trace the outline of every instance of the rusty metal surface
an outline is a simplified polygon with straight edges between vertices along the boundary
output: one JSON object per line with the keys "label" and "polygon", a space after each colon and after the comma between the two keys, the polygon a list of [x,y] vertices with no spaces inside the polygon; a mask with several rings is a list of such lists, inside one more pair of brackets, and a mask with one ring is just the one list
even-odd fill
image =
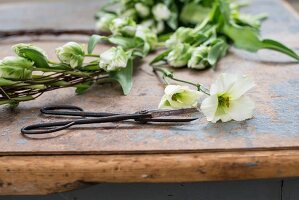
{"label": "rusty metal surface", "polygon": [[[213,79],[223,72],[246,74],[252,77],[258,85],[249,93],[256,102],[257,107],[253,119],[243,122],[233,122],[212,124],[207,122],[203,116],[199,114],[200,120],[187,124],[178,124],[173,126],[159,125],[137,125],[129,123],[122,123],[77,127],[61,132],[59,137],[48,139],[30,139],[20,136],[20,128],[25,125],[58,119],[43,117],[39,115],[39,108],[43,106],[61,104],[68,104],[80,106],[87,110],[98,111],[105,111],[132,112],[147,108],[156,108],[163,93],[163,87],[146,62],[135,63],[134,86],[129,96],[122,96],[119,85],[97,85],[83,95],[75,95],[73,89],[65,89],[47,93],[35,101],[22,103],[16,111],[11,111],[5,106],[0,107],[0,154],[63,154],[74,153],[78,154],[99,153],[116,153],[129,152],[140,153],[144,152],[185,151],[219,151],[235,149],[250,149],[263,148],[267,149],[280,148],[299,148],[299,108],[299,64],[290,61],[287,57],[268,51],[262,51],[254,55],[232,49],[227,57],[220,62],[216,71],[211,71],[200,72],[188,70],[177,70],[177,76],[210,85]],[[297,17],[290,13],[279,0],[267,0],[261,1],[255,0],[249,12],[268,12],[270,17],[263,27],[263,35],[279,40],[299,51],[299,22]],[[54,59],[54,49],[62,44],[62,41],[54,42],[39,41],[33,43],[47,50],[51,58]],[[0,41],[0,57],[12,55],[10,47],[16,40],[8,40]],[[102,51],[108,46],[99,46],[97,50]],[[3,23],[0,19],[0,28]],[[147,60],[151,60],[152,54]]]}

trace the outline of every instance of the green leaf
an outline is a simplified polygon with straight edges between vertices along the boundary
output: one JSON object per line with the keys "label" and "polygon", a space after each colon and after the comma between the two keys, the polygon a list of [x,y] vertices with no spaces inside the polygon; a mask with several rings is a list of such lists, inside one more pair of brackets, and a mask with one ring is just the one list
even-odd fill
{"label": "green leaf", "polygon": [[235,25],[225,24],[223,27],[222,32],[230,38],[233,42],[236,47],[242,49],[252,52],[256,52],[257,51],[262,47],[262,43],[260,39],[259,40],[259,36],[258,31],[250,27],[243,27]]}
{"label": "green leaf", "polygon": [[193,2],[191,3],[185,4],[180,15],[180,20],[185,23],[199,24],[200,23],[207,17],[211,10],[211,9],[207,7],[203,7],[203,6],[198,4],[198,3]]}
{"label": "green leaf", "polygon": [[280,52],[289,56],[297,60],[299,60],[299,55],[295,52],[281,43],[277,41],[269,39],[264,39],[262,42],[262,48],[275,50],[276,51]]}
{"label": "green leaf", "polygon": [[119,45],[125,49],[131,49],[139,47],[143,45],[143,40],[142,40],[139,38],[132,38],[120,36],[112,36],[108,38],[109,42],[116,45]]}
{"label": "green leaf", "polygon": [[226,53],[228,48],[228,45],[225,41],[221,40],[213,46],[212,47],[209,52],[208,57],[208,61],[210,65],[214,66],[221,57],[225,56]]}
{"label": "green leaf", "polygon": [[168,55],[171,50],[170,48],[169,50],[165,51],[154,58],[150,63],[150,65],[152,65],[162,60]]}
{"label": "green leaf", "polygon": [[107,40],[107,37],[98,35],[92,35],[89,40],[88,43],[87,51],[89,55],[90,54],[93,52],[93,51],[97,43],[98,43],[104,40]]}
{"label": "green leaf", "polygon": [[133,72],[133,62],[131,58],[130,58],[127,64],[126,68],[120,69],[122,70],[111,72],[109,73],[109,77],[114,80],[115,80],[121,85],[124,95],[128,95],[133,85],[133,78],[132,80]]}
{"label": "green leaf", "polygon": [[10,80],[4,79],[5,78],[0,78],[0,87],[3,86],[8,86],[13,85],[17,83],[18,83],[18,82]]}
{"label": "green leaf", "polygon": [[36,66],[38,68],[47,68],[49,67],[48,60],[42,53],[32,48],[22,48],[18,50],[20,51],[19,52],[22,56],[23,57],[28,59],[34,62],[34,66]]}
{"label": "green leaf", "polygon": [[81,94],[85,92],[91,87],[93,83],[92,81],[87,81],[89,82],[86,82],[75,85],[76,89],[75,91],[77,94]]}

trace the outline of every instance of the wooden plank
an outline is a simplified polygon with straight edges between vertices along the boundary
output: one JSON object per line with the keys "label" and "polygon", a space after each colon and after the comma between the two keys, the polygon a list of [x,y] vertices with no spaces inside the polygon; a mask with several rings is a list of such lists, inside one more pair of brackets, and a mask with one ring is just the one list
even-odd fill
{"label": "wooden plank", "polygon": [[177,154],[132,155],[122,155],[72,156],[4,156],[0,157],[0,194],[45,194],[71,190],[90,183],[129,183],[136,182],[149,183],[186,182],[209,181],[236,180],[274,178],[292,177],[299,176],[299,151],[286,150],[282,151],[244,152],[245,153],[236,152],[211,153]]}

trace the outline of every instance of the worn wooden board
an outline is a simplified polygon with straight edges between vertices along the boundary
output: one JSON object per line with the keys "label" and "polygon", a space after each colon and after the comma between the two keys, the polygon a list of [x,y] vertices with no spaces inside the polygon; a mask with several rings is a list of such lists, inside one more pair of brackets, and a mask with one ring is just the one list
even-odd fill
{"label": "worn wooden board", "polygon": [[[87,127],[78,127],[63,131],[59,137],[44,139],[28,139],[20,135],[20,128],[29,124],[58,119],[50,119],[39,115],[39,108],[43,106],[61,104],[67,104],[80,106],[87,110],[98,111],[133,112],[147,108],[156,108],[163,93],[163,86],[153,74],[147,62],[135,63],[134,86],[129,96],[122,96],[118,85],[110,85],[96,86],[82,96],[75,95],[73,89],[68,89],[56,91],[45,94],[36,101],[21,104],[17,110],[11,111],[6,107],[1,106],[0,145],[0,154],[6,155],[11,154],[86,154],[123,153],[176,152],[196,151],[196,152],[237,150],[270,149],[299,149],[299,133],[298,129],[299,103],[299,84],[298,80],[299,74],[299,65],[282,55],[268,51],[262,51],[257,54],[249,54],[232,49],[229,55],[220,62],[216,71],[199,72],[188,70],[177,70],[177,76],[209,85],[213,79],[223,72],[246,74],[252,77],[258,85],[250,94],[256,101],[257,108],[253,119],[243,122],[233,122],[212,124],[207,122],[203,116],[199,114],[200,120],[189,124],[165,125],[138,125],[127,123],[122,123],[99,125],[94,125]],[[270,17],[263,27],[263,35],[280,40],[298,51],[299,25],[297,16],[289,12],[280,0],[266,0],[260,1],[256,0],[251,7],[246,9],[251,13],[262,12],[268,12]],[[33,43],[47,50],[51,58],[54,59],[54,49],[62,44],[65,38],[67,42],[71,37],[60,37],[58,41],[48,41],[47,37]],[[27,40],[29,38],[15,38],[0,41],[0,57],[12,55],[10,46],[17,42]],[[10,12],[6,11],[5,16],[8,21],[0,20],[0,25],[10,30],[14,28],[3,24],[13,24],[16,20],[11,17]],[[55,19],[60,23],[71,19],[72,11],[64,18]],[[51,7],[51,12],[55,10],[55,5],[61,9],[60,4],[55,1],[46,6]],[[87,2],[86,9],[90,9],[94,12],[94,1]],[[92,28],[92,19],[83,18],[87,20],[88,27],[82,28]],[[75,41],[85,41],[85,37],[75,37]],[[98,46],[98,52],[102,51],[108,46]],[[0,10],[7,10],[12,9],[6,4]],[[35,15],[25,3],[29,15]],[[31,20],[26,22],[31,28],[35,22]],[[45,24],[53,25],[53,21],[45,20]],[[24,28],[24,24],[18,23],[16,28]],[[72,4],[76,9],[78,5]],[[43,4],[39,2],[35,4]]]}

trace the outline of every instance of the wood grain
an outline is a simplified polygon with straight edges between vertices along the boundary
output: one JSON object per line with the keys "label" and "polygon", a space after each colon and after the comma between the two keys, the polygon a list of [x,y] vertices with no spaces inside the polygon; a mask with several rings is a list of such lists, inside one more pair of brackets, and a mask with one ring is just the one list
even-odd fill
{"label": "wood grain", "polygon": [[284,151],[258,151],[246,152],[206,153],[172,154],[134,155],[122,155],[70,156],[6,156],[0,157],[0,194],[47,194],[51,193],[71,190],[87,184],[108,182],[110,183],[153,182],[157,183],[172,182],[187,182],[208,181],[235,180],[290,177],[299,176],[299,151],[294,151],[286,150]]}
{"label": "wood grain", "polygon": [[[63,90],[46,94],[36,101],[23,103],[15,112],[1,106],[0,125],[0,165],[0,194],[45,194],[74,189],[84,185],[105,182],[187,182],[291,177],[299,176],[299,150],[295,150],[299,145],[298,119],[299,77],[298,65],[285,56],[269,51],[251,55],[232,49],[227,57],[221,60],[216,71],[197,72],[189,70],[177,70],[177,76],[207,85],[222,72],[246,74],[254,78],[258,86],[249,95],[256,99],[257,108],[254,119],[243,122],[236,122],[209,124],[201,114],[197,123],[155,126],[126,123],[108,124],[103,126],[81,127],[63,132],[61,136],[50,139],[40,138],[30,139],[22,137],[19,133],[21,127],[28,124],[62,119],[41,117],[38,113],[40,106],[59,104],[70,104],[80,106],[88,110],[97,111],[133,112],[147,108],[156,108],[163,93],[163,87],[157,80],[147,63],[136,63],[134,77],[134,88],[129,96],[122,96],[120,87],[116,85],[96,86],[82,96],[75,95],[72,89]],[[64,1],[31,4],[21,3],[13,7],[7,3],[0,8],[1,13],[0,26],[6,31],[27,28],[66,28],[91,29],[94,24],[91,15],[95,12],[98,0],[93,0],[92,3],[80,2],[68,7]],[[299,28],[298,19],[283,6],[279,0],[253,0],[253,5],[249,8],[249,12],[267,12],[271,16],[262,29],[263,36],[278,39],[293,48],[298,49]],[[39,39],[35,44],[48,51],[50,59],[54,59],[54,49],[64,43],[60,41],[50,42]],[[8,39],[0,42],[0,57],[12,55],[10,46],[25,38]],[[83,3],[89,11],[89,16],[81,16]],[[109,47],[100,44],[95,52],[101,52]],[[17,15],[11,15],[12,7]],[[54,17],[48,17],[50,13],[55,13]],[[98,154],[96,155],[77,155],[79,154]],[[66,37],[68,42],[73,37]],[[25,39],[36,39],[34,36]]]}

